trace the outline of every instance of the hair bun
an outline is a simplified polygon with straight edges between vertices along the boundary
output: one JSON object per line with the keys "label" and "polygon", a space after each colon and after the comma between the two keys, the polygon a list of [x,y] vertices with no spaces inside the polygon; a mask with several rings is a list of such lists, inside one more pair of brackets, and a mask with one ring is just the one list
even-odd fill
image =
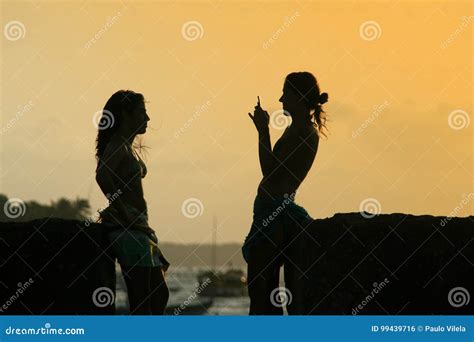
{"label": "hair bun", "polygon": [[328,100],[328,94],[325,92],[324,92],[320,94],[319,97],[318,103],[321,104],[323,104],[327,102]]}

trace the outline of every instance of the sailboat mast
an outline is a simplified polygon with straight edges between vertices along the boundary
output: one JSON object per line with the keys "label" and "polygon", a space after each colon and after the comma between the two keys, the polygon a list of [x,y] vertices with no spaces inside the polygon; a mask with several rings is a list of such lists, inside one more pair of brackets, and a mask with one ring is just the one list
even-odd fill
{"label": "sailboat mast", "polygon": [[217,271],[217,222],[216,215],[213,215],[212,237],[211,259],[212,269],[215,274]]}

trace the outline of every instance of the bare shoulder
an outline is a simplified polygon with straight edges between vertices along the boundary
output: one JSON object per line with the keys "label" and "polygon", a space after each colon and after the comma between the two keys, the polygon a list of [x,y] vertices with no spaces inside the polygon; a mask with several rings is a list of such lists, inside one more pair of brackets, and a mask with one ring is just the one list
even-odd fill
{"label": "bare shoulder", "polygon": [[316,144],[319,142],[319,136],[317,131],[315,127],[311,125],[306,127],[298,132],[299,138],[301,141],[305,141],[306,143],[311,145]]}
{"label": "bare shoulder", "polygon": [[112,157],[117,156],[121,156],[121,157],[125,156],[128,152],[124,143],[116,139],[111,139],[107,145],[104,151],[104,156]]}
{"label": "bare shoulder", "polygon": [[319,143],[319,136],[317,131],[315,127],[311,125],[303,129],[299,133],[298,140],[298,144],[300,152],[304,155],[309,158],[314,158],[317,152]]}

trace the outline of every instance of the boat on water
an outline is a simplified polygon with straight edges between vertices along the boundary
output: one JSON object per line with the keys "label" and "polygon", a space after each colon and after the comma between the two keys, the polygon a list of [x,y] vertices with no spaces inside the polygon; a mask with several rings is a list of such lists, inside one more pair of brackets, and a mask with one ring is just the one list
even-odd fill
{"label": "boat on water", "polygon": [[205,271],[198,274],[198,281],[202,289],[200,295],[203,297],[238,297],[247,296],[247,282],[245,274],[242,270],[230,267],[230,268],[224,271]]}
{"label": "boat on water", "polygon": [[242,269],[234,268],[230,262],[228,264],[224,269],[217,270],[217,219],[214,214],[213,221],[212,239],[211,258],[211,270],[200,272],[197,277],[199,285],[202,290],[199,295],[202,297],[237,297],[248,296],[246,275]]}
{"label": "boat on water", "polygon": [[[200,289],[196,282],[195,287],[186,287],[174,281],[172,277],[169,280],[170,298],[165,313],[167,315],[205,315],[213,303],[213,298],[201,296],[199,295]],[[115,306],[117,315],[127,315],[130,313],[128,299],[127,288],[120,269],[118,268],[116,275],[116,285]]]}

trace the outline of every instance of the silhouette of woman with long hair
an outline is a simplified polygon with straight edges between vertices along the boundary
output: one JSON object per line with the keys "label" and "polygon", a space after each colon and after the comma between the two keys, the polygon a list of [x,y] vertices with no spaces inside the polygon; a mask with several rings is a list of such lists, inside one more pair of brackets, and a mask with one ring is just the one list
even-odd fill
{"label": "silhouette of woman with long hair", "polygon": [[[302,294],[295,281],[298,268],[288,255],[288,248],[298,249],[298,246],[291,246],[294,240],[308,225],[312,220],[306,210],[295,203],[296,191],[305,178],[313,163],[318,149],[319,136],[325,126],[325,118],[322,106],[328,99],[328,93],[321,93],[316,79],[310,72],[297,72],[288,74],[284,82],[283,93],[279,100],[282,104],[284,114],[291,117],[291,122],[272,149],[269,131],[269,115],[260,105],[259,98],[253,114],[248,114],[257,128],[259,143],[259,159],[263,178],[259,185],[253,208],[253,223],[242,248],[243,255],[248,265],[248,291],[250,299],[250,315],[260,314],[275,315],[283,314],[282,306],[286,305],[289,314],[300,314],[304,312],[304,305],[301,301]],[[280,294],[279,277],[280,268],[284,263],[286,294]],[[286,303],[280,301],[287,298]]]}
{"label": "silhouette of woman with long hair", "polygon": [[146,133],[147,123],[150,119],[147,114],[143,95],[129,90],[120,90],[111,96],[104,107],[99,124],[96,142],[96,157],[97,161],[96,180],[102,191],[109,201],[109,206],[100,213],[99,222],[110,225],[109,237],[111,250],[121,266],[127,287],[131,314],[147,314],[160,315],[164,313],[169,296],[169,292],[164,278],[164,274],[169,266],[158,246],[158,240],[153,229],[149,228],[148,221],[147,206],[143,194],[142,179],[147,173],[146,165],[140,156],[143,145],[135,143],[136,136]]}

